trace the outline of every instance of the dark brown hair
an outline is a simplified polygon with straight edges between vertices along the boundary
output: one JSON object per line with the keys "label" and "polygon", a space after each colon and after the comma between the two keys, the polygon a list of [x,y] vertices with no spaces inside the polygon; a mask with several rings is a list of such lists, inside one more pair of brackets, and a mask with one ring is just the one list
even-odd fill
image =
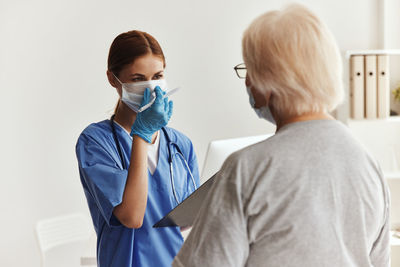
{"label": "dark brown hair", "polygon": [[164,55],[160,45],[154,37],[147,33],[141,31],[133,30],[121,34],[116,37],[112,43],[109,51],[108,60],[108,70],[118,77],[120,72],[125,66],[133,63],[135,59],[150,53],[161,58],[164,64],[164,69],[166,64]]}

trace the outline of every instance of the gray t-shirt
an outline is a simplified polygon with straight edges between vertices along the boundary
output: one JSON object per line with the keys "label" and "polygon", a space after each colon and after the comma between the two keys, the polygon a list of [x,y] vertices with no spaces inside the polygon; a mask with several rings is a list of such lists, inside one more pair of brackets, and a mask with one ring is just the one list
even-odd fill
{"label": "gray t-shirt", "polygon": [[203,205],[189,236],[173,263],[174,267],[187,266],[280,266],[319,266],[389,266],[390,251],[389,222],[389,193],[381,171],[377,163],[355,139],[344,125],[334,120],[315,120],[288,124],[280,129],[273,137],[232,154],[225,162],[206,201]]}

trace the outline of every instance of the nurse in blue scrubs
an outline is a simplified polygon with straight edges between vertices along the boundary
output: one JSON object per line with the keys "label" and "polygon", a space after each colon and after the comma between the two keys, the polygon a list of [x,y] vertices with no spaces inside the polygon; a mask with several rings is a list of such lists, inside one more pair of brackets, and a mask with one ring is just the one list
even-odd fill
{"label": "nurse in blue scrubs", "polygon": [[172,114],[172,103],[165,95],[167,88],[164,76],[165,60],[161,47],[151,35],[138,31],[129,31],[116,37],[109,50],[107,77],[110,83],[116,90],[120,97],[114,116],[110,119],[91,124],[81,133],[76,146],[76,150],[81,180],[97,235],[97,259],[99,267],[169,266],[183,243],[183,239],[179,227],[155,228],[151,227],[179,203],[194,191],[199,184],[199,174],[196,156],[190,139],[178,131],[166,126]]}

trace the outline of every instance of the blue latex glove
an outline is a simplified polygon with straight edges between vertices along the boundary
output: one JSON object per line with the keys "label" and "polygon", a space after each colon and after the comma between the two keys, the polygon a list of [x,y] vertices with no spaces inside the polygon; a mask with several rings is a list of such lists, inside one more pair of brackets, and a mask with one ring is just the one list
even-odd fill
{"label": "blue latex glove", "polygon": [[[168,97],[164,98],[162,97],[166,94],[160,88],[158,85],[155,89],[156,98],[153,104],[148,108],[142,112],[138,113],[135,121],[131,129],[130,136],[136,135],[140,137],[146,141],[146,142],[151,143],[152,135],[163,127],[166,126],[172,115],[173,107],[173,101],[168,101]],[[151,99],[151,95],[150,90],[146,88],[142,102],[141,107],[149,103]]]}

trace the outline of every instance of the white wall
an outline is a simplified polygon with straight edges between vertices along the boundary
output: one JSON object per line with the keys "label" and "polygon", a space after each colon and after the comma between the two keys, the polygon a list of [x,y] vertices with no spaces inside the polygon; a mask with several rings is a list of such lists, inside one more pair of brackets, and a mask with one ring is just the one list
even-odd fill
{"label": "white wall", "polygon": [[[396,0],[385,0],[386,6],[385,11],[385,23],[384,48],[389,49],[400,49],[400,36],[399,32],[400,18],[399,14],[400,6],[400,1]],[[400,55],[390,56],[390,69],[391,81],[390,86],[392,90],[400,86]],[[391,108],[400,114],[400,103],[394,100],[392,93],[391,95]]]}
{"label": "white wall", "polygon": [[[167,78],[170,85],[180,85],[183,89],[174,96],[175,106],[174,114],[170,125],[179,129],[191,137],[197,151],[200,165],[203,161],[209,140],[270,133],[275,129],[271,125],[258,119],[249,106],[244,81],[237,79],[232,67],[241,62],[241,33],[256,16],[268,10],[280,7],[289,1],[268,0],[198,1],[179,0],[129,1],[104,1],[86,0],[53,1],[47,0],[22,1],[0,0],[0,111],[2,115],[1,140],[0,219],[0,266],[39,266],[40,258],[34,235],[34,223],[40,219],[77,211],[88,211],[80,184],[74,151],[76,139],[86,125],[109,117],[117,99],[113,88],[108,85],[105,74],[108,49],[114,37],[121,32],[136,29],[147,31],[156,37],[163,47],[167,60]],[[328,1],[304,0],[306,4],[325,20],[335,35],[342,50],[378,48],[377,12],[378,0],[332,0]]]}

